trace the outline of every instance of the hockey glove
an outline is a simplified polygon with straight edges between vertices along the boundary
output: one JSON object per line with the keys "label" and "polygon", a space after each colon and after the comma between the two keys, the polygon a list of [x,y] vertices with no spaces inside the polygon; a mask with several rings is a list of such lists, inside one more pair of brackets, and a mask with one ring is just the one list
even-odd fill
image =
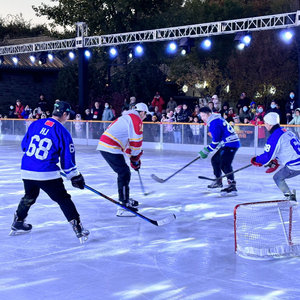
{"label": "hockey glove", "polygon": [[131,161],[131,164],[130,164],[132,168],[136,171],[138,171],[140,169],[141,165],[141,161],[139,159],[137,162],[133,161]]}
{"label": "hockey glove", "polygon": [[138,171],[140,169],[141,165],[140,157],[141,157],[143,153],[143,149],[137,156],[131,156],[130,159],[131,163],[131,167],[136,171]]}
{"label": "hockey glove", "polygon": [[277,169],[280,165],[277,160],[278,159],[275,159],[271,161],[270,162],[266,167],[270,167],[266,170],[266,173],[271,173],[277,170]]}
{"label": "hockey glove", "polygon": [[80,174],[71,178],[72,186],[76,188],[83,189],[84,189],[85,181],[81,173]]}
{"label": "hockey glove", "polygon": [[199,154],[202,159],[206,159],[207,158],[209,153],[211,152],[209,151],[206,147],[202,149],[199,153]]}
{"label": "hockey glove", "polygon": [[142,156],[143,152],[143,150],[136,156],[131,156],[130,158],[131,162],[135,162],[139,161],[141,156]]}
{"label": "hockey glove", "polygon": [[258,167],[261,167],[263,165],[260,163],[256,162],[256,157],[253,157],[251,160],[251,164]]}

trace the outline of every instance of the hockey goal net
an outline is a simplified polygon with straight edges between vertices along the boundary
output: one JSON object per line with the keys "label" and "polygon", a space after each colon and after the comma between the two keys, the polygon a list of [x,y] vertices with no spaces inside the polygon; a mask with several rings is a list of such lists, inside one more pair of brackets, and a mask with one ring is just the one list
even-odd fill
{"label": "hockey goal net", "polygon": [[279,200],[273,201],[246,203],[237,205],[234,209],[234,224],[235,246],[235,252],[240,256],[244,258],[263,260],[268,259],[296,256],[300,256],[300,218],[297,201]]}

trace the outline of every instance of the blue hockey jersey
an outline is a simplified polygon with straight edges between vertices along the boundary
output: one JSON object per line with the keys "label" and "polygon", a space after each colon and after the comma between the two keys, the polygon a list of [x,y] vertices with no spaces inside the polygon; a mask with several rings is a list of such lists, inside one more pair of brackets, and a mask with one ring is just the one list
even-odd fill
{"label": "blue hockey jersey", "polygon": [[277,158],[279,163],[288,167],[293,170],[300,170],[300,141],[294,133],[290,131],[283,128],[277,128],[270,136],[267,141],[264,148],[264,153],[256,157],[256,162],[266,165],[273,159]]}
{"label": "blue hockey jersey", "polygon": [[207,123],[208,127],[209,125],[209,130],[212,136],[212,140],[211,144],[207,147],[209,151],[213,151],[220,143],[223,144],[223,147],[230,147],[237,148],[241,147],[240,141],[232,126],[224,119],[222,118],[220,114],[212,113],[209,117]]}
{"label": "blue hockey jersey", "polygon": [[34,122],[30,125],[27,132],[22,141],[21,146],[24,153],[21,165],[21,179],[42,180],[40,181],[56,179],[61,177],[60,172],[60,167],[58,166],[59,160],[62,169],[69,180],[70,179],[79,174],[75,160],[75,148],[70,134],[64,126],[58,121],[53,118],[41,119]]}

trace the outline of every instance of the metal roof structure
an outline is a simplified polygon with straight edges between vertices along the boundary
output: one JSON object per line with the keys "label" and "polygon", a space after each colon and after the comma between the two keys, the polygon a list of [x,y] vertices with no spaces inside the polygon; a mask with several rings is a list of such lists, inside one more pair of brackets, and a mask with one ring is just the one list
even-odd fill
{"label": "metal roof structure", "polygon": [[70,39],[30,43],[17,45],[4,46],[0,47],[0,55],[4,56],[25,53],[31,53],[45,51],[70,50],[80,48],[102,47],[113,46],[132,43],[155,42],[179,39],[185,37],[197,38],[198,37],[207,37],[217,35],[232,34],[244,31],[248,32],[253,31],[291,28],[299,26],[300,22],[299,18],[300,11],[271,15],[238,19],[183,26],[124,33],[87,37],[87,25],[83,22],[77,23],[77,37]]}

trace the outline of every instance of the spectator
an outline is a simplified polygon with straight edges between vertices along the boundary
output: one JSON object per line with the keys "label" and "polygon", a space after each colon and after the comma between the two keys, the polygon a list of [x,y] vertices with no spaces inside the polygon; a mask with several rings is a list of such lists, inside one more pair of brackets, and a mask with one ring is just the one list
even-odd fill
{"label": "spectator", "polygon": [[196,116],[193,117],[193,122],[190,126],[193,136],[193,143],[196,144],[200,144],[200,138],[201,130],[200,130],[202,126],[199,122],[199,118]]}
{"label": "spectator", "polygon": [[214,103],[211,101],[208,102],[208,107],[210,108],[213,113],[215,109],[214,107]]}
{"label": "spectator", "polygon": [[47,117],[47,118],[52,117],[52,114],[48,108],[45,112],[45,113]]}
{"label": "spectator", "polygon": [[221,109],[220,104],[220,103],[219,99],[217,95],[213,95],[212,98],[212,100],[210,100],[214,103],[214,107],[216,111],[219,111]]}
{"label": "spectator", "polygon": [[257,110],[256,101],[255,103],[254,101],[250,103],[250,105],[249,112],[252,113],[253,117],[257,112]]}
{"label": "spectator", "polygon": [[220,111],[221,117],[223,117],[225,112],[225,114],[228,114],[229,104],[226,100],[222,106],[222,109]]}
{"label": "spectator", "polygon": [[236,106],[237,110],[238,110],[238,114],[242,113],[241,112],[241,109],[245,106],[249,107],[250,103],[250,101],[246,94],[246,92],[242,92],[240,96],[240,98]]}
{"label": "spectator", "polygon": [[85,112],[85,120],[92,120],[93,119],[93,115],[91,113],[90,109],[86,109]]}
{"label": "spectator", "polygon": [[154,115],[152,116],[156,116],[157,120],[160,121],[161,121],[162,117],[162,113],[159,111],[159,107],[157,106],[155,106],[154,111]]}
{"label": "spectator", "polygon": [[227,117],[226,121],[228,122],[232,122],[234,121],[233,118],[236,117],[236,113],[235,115],[233,107],[230,107],[228,110]]}
{"label": "spectator", "polygon": [[8,118],[14,118],[15,117],[15,113],[14,115],[15,112],[15,108],[14,105],[10,105],[8,113]]}
{"label": "spectator", "polygon": [[[300,125],[300,108],[296,108],[295,111],[295,112],[293,119],[287,124],[292,125]],[[296,136],[300,136],[300,127],[295,127],[293,131],[298,135]]]}
{"label": "spectator", "polygon": [[173,143],[174,142],[173,129],[173,125],[170,123],[174,122],[173,111],[170,111],[167,115],[162,117],[161,122],[168,123],[170,124],[164,124],[164,129],[165,137],[164,141],[169,143]]}
{"label": "spectator", "polygon": [[194,112],[193,110],[192,117],[198,117],[199,120],[200,118],[200,109],[199,105],[195,105]]}
{"label": "spectator", "polygon": [[28,119],[30,114],[31,114],[32,110],[33,109],[30,109],[29,105],[26,105],[25,108],[21,114],[24,119]]}
{"label": "spectator", "polygon": [[263,119],[266,113],[264,110],[264,106],[260,105],[258,105],[258,112],[254,115],[253,119],[256,123],[257,119],[258,118],[256,117],[261,116]]}
{"label": "spectator", "polygon": [[244,105],[246,106],[243,106],[243,107],[240,114],[239,113],[239,118],[241,123],[244,123],[244,119],[247,118],[251,121],[254,116],[249,110],[248,106]]}
{"label": "spectator", "polygon": [[278,114],[281,122],[282,120],[282,114],[279,108],[277,101],[273,100],[271,103],[270,108],[267,112],[266,114],[271,113],[269,112],[274,112]]}
{"label": "spectator", "polygon": [[23,119],[23,116],[21,115],[24,109],[24,107],[19,99],[16,100],[16,105],[14,114],[16,118]]}
{"label": "spectator", "polygon": [[[104,110],[102,116],[102,121],[112,121],[114,119],[114,115],[112,110],[107,102],[106,102],[104,106]],[[106,122],[102,124],[103,126],[104,131],[106,130],[110,123],[106,123]]]}
{"label": "spectator", "polygon": [[81,120],[81,116],[80,114],[76,114],[75,119],[75,121],[73,122],[75,130],[75,134],[76,138],[83,138],[84,136],[84,122],[80,122]]}
{"label": "spectator", "polygon": [[289,97],[285,106],[285,112],[287,123],[288,124],[292,119],[295,112],[295,110],[297,106],[297,100],[295,98],[295,93],[292,91],[291,90]]}
{"label": "spectator", "polygon": [[102,115],[103,111],[100,107],[100,105],[98,101],[97,100],[94,104],[94,108],[91,109],[92,119],[93,120],[97,121],[101,120]]}
{"label": "spectator", "polygon": [[176,100],[175,102],[173,98],[174,97],[170,97],[170,99],[168,103],[167,104],[167,109],[169,109],[171,111],[175,111],[175,109],[177,106]]}
{"label": "spectator", "polygon": [[151,103],[151,104],[153,107],[158,106],[159,110],[159,112],[162,112],[163,108],[163,106],[165,103],[163,99],[160,95],[159,92],[156,92],[156,93]]}
{"label": "spectator", "polygon": [[48,101],[45,99],[44,94],[40,94],[39,99],[37,105],[38,108],[39,106],[44,113],[47,109],[48,111]]}
{"label": "spectator", "polygon": [[[193,120],[191,112],[187,105],[188,104],[183,104],[182,108],[182,112],[181,121],[179,122],[189,123]],[[184,142],[187,143],[191,143],[193,136],[192,137],[192,132],[190,126],[184,125]]]}
{"label": "spectator", "polygon": [[136,97],[132,96],[131,98],[130,96],[130,101],[128,106],[129,108],[129,110],[135,109],[134,108],[136,104]]}
{"label": "spectator", "polygon": [[115,109],[114,109],[112,104],[110,104],[110,108],[112,111],[114,116],[113,120],[114,120],[118,117],[116,117],[116,113]]}
{"label": "spectator", "polygon": [[[174,124],[173,128],[174,142],[175,143],[181,143],[181,137],[182,125],[178,124]],[[174,114],[174,120],[176,123],[181,122],[182,110],[182,105],[180,105],[176,107]]]}

